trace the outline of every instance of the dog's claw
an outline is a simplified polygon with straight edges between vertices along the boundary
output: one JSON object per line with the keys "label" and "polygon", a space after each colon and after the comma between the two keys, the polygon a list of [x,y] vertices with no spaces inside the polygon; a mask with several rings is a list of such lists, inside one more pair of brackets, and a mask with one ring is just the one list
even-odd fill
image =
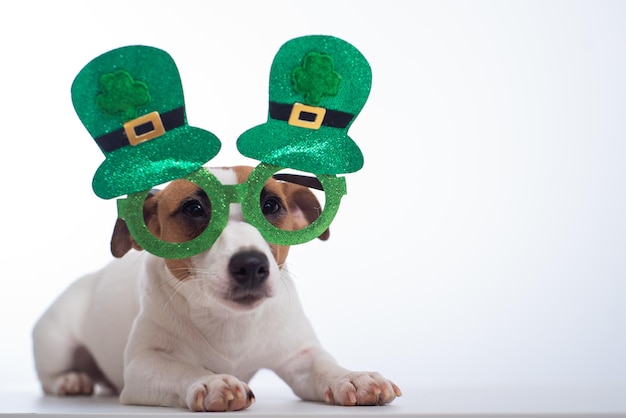
{"label": "dog's claw", "polygon": [[335,403],[334,400],[332,393],[333,392],[329,389],[327,389],[324,393],[324,399],[327,404],[333,404]]}
{"label": "dog's claw", "polygon": [[256,402],[256,400],[255,396],[252,391],[248,391],[247,396],[246,402],[245,406],[242,409],[250,407],[250,406]]}
{"label": "dog's claw", "polygon": [[355,405],[357,404],[357,400],[356,393],[355,393],[351,391],[349,393],[348,391],[349,403],[347,404],[351,405]]}
{"label": "dog's claw", "polygon": [[203,409],[203,401],[206,394],[202,392],[198,391],[195,396],[195,398],[191,405],[188,405],[190,410],[196,412],[202,411]]}

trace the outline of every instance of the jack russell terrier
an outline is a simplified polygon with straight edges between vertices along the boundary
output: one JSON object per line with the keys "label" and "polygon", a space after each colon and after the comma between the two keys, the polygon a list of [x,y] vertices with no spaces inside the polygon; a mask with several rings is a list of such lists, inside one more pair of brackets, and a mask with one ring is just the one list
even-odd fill
{"label": "jack russell terrier", "polygon": [[[42,316],[34,327],[33,336],[36,369],[45,393],[56,395],[89,395],[96,392],[119,394],[121,403],[181,407],[196,411],[226,411],[246,409],[256,400],[247,383],[260,368],[272,369],[301,399],[341,405],[382,405],[392,401],[402,393],[395,384],[374,372],[353,372],[342,367],[323,349],[302,309],[293,283],[284,267],[289,247],[266,243],[257,229],[244,221],[240,205],[232,204],[227,225],[210,249],[187,259],[164,259],[144,252],[132,238],[124,221],[118,219],[111,242],[112,253],[117,259],[104,268],[73,283]],[[205,192],[193,183],[176,179],[162,190],[147,197],[144,206],[144,217],[149,230],[165,242],[185,242],[199,234],[210,218],[210,204]],[[263,212],[271,222],[292,230],[304,227],[318,217],[319,202],[307,187],[271,179],[266,183],[262,195]],[[210,169],[224,185],[245,182],[252,168],[241,167]],[[319,238],[326,241],[329,234],[327,230]]]}

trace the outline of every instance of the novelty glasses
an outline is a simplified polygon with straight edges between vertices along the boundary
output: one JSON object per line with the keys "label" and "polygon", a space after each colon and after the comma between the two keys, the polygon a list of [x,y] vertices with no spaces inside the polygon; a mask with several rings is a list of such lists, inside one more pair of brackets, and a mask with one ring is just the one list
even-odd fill
{"label": "novelty glasses", "polygon": [[[137,243],[145,250],[159,257],[174,259],[186,258],[199,254],[212,246],[228,222],[230,203],[241,203],[244,220],[256,228],[267,242],[280,245],[295,245],[310,241],[321,235],[330,225],[338,210],[341,199],[347,192],[345,178],[332,175],[315,174],[316,178],[277,173],[284,168],[261,162],[250,174],[246,182],[233,185],[224,185],[207,169],[201,168],[182,178],[195,184],[205,192],[210,202],[210,219],[207,226],[197,237],[185,242],[167,242],[156,237],[147,227],[143,213],[143,205],[151,190],[129,194],[127,198],[117,199],[118,216],[125,221],[130,232]],[[287,181],[321,190],[325,193],[323,209],[317,218],[304,228],[295,230],[286,230],[273,225],[264,214],[261,200],[264,184],[273,177],[280,181]]]}

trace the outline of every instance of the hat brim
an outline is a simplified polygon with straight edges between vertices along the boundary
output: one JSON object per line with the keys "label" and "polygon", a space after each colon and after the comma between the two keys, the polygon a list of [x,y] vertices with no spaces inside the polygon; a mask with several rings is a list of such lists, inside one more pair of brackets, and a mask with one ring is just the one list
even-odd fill
{"label": "hat brim", "polygon": [[316,130],[293,126],[281,121],[270,120],[266,123],[252,128],[242,134],[237,141],[237,148],[242,155],[267,163],[282,167],[291,168],[309,173],[333,175],[358,171],[363,165],[363,156],[359,148],[353,140],[342,129],[339,133],[337,128],[323,126]]}
{"label": "hat brim", "polygon": [[95,194],[104,199],[108,199],[146,190],[158,185],[187,175],[198,169],[217,154],[222,146],[219,139],[211,133],[202,129],[185,125],[185,126],[169,131],[162,136],[135,146],[129,145],[111,152],[97,170],[93,179],[92,186]]}

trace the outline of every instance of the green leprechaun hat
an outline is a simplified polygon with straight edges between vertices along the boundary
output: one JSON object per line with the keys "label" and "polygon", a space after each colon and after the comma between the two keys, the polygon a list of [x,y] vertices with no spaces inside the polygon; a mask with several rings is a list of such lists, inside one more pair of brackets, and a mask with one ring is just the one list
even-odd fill
{"label": "green leprechaun hat", "polygon": [[210,132],[187,125],[183,93],[179,72],[173,60],[164,50],[146,46],[128,46],[110,51],[94,59],[83,68],[74,80],[71,91],[73,104],[77,114],[104,154],[106,159],[97,170],[93,179],[93,190],[99,197],[107,199],[150,189],[154,186],[174,179],[183,177],[199,168],[219,152],[221,144],[218,138]]}
{"label": "green leprechaun hat", "polygon": [[239,152],[245,156],[278,166],[319,174],[338,174],[355,172],[363,166],[363,156],[358,146],[346,133],[366,102],[371,86],[371,69],[363,55],[349,43],[331,36],[313,35],[290,40],[280,48],[273,61],[270,73],[268,121],[243,133],[236,142]]}

